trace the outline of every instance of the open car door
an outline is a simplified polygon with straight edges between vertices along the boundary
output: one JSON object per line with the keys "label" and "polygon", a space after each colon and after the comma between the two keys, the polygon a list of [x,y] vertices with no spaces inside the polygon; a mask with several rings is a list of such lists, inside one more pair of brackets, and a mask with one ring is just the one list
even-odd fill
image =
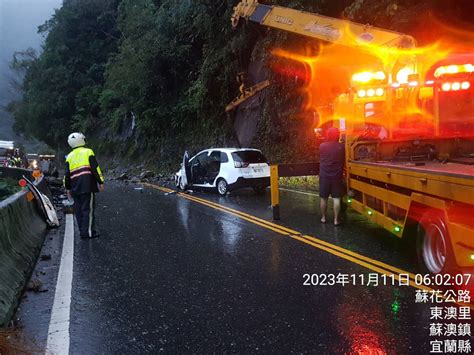
{"label": "open car door", "polygon": [[183,157],[183,159],[181,169],[181,177],[179,183],[179,188],[182,190],[186,190],[187,187],[192,184],[190,169],[189,162],[189,154],[186,150]]}

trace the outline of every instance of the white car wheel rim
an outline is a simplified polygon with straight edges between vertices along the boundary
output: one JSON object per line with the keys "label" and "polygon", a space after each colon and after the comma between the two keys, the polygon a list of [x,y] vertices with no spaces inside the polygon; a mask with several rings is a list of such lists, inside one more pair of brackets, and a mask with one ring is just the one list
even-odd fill
{"label": "white car wheel rim", "polygon": [[225,194],[227,190],[226,183],[222,180],[220,181],[219,181],[218,185],[218,189],[221,194]]}

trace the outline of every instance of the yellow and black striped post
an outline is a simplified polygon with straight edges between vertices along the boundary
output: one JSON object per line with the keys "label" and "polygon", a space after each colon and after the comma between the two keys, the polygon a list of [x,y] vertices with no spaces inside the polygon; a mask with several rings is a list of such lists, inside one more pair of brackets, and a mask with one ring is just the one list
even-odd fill
{"label": "yellow and black striped post", "polygon": [[279,195],[279,191],[278,182],[279,178],[278,173],[278,165],[272,165],[270,168],[270,175],[271,197],[271,201],[273,216],[273,220],[279,220],[280,218]]}

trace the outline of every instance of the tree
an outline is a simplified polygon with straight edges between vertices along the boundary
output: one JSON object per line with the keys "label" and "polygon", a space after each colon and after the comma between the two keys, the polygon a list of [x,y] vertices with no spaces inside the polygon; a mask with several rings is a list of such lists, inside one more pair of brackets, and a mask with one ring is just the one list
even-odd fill
{"label": "tree", "polygon": [[23,99],[10,105],[11,110],[15,117],[17,129],[33,135],[53,146],[64,145],[65,137],[80,121],[80,127],[87,131],[95,127],[98,111],[95,104],[98,100],[100,89],[104,82],[103,72],[110,53],[116,51],[118,36],[115,26],[115,15],[119,1],[82,0],[84,1],[66,1],[61,9],[57,10],[50,20],[38,28],[46,38],[41,55],[28,61],[12,61],[14,66],[26,69],[23,85]]}

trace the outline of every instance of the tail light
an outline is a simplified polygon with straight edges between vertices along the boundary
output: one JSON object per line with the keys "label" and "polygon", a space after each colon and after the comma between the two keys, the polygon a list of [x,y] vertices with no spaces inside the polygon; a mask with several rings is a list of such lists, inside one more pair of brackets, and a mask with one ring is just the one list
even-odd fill
{"label": "tail light", "polygon": [[245,168],[249,166],[249,163],[248,162],[244,162],[234,161],[234,164],[235,168]]}
{"label": "tail light", "polygon": [[453,82],[451,83],[447,82],[442,84],[441,89],[444,91],[452,91],[467,90],[469,89],[471,85],[470,82],[466,81],[461,83],[459,82]]}

